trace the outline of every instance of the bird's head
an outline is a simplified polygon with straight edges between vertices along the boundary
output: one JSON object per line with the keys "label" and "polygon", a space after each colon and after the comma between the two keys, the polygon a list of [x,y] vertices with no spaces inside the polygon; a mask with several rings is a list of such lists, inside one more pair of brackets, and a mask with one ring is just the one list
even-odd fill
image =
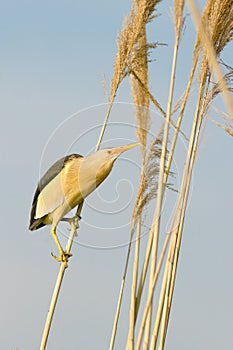
{"label": "bird's head", "polygon": [[99,151],[96,153],[100,153],[103,158],[105,158],[107,162],[115,163],[113,162],[124,152],[138,145],[138,143],[134,143],[127,145],[113,148],[105,149]]}
{"label": "bird's head", "polygon": [[122,153],[138,145],[138,143],[135,143],[127,145],[113,148],[103,149],[96,152],[86,157],[86,164],[87,164],[90,171],[95,169],[96,175],[96,179],[98,183],[103,181],[103,179],[107,177],[110,172],[115,161]]}
{"label": "bird's head", "polygon": [[96,151],[96,156],[98,153],[98,155],[102,160],[103,164],[108,165],[112,167],[112,166],[115,161],[121,154],[130,149],[138,145],[138,143],[133,143],[133,144],[112,148],[100,150],[97,153]]}

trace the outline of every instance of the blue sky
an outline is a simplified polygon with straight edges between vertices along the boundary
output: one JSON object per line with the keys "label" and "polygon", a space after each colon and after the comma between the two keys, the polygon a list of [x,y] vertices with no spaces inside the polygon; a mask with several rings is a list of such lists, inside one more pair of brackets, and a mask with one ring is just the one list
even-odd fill
{"label": "blue sky", "polygon": [[[130,1],[118,2],[100,1],[96,3],[73,1],[0,1],[0,70],[1,156],[2,202],[0,271],[1,275],[0,322],[0,349],[7,350],[17,347],[21,350],[38,349],[58,267],[49,254],[55,249],[48,227],[32,234],[28,230],[30,206],[39,174],[61,156],[72,151],[86,155],[94,149],[106,110],[106,101],[101,84],[102,72],[106,75],[107,85],[111,79],[116,51],[116,37],[124,17],[130,9]],[[166,350],[227,349],[232,348],[233,304],[233,283],[231,278],[233,265],[232,204],[232,139],[208,120],[203,133],[195,168],[185,226],[174,298],[166,346]],[[48,350],[108,349],[111,331],[126,252],[130,218],[140,170],[139,152],[135,149],[117,162],[110,177],[97,193],[93,194],[87,202],[83,212],[78,239],[73,246],[73,256],[63,284],[48,344]],[[150,85],[154,94],[165,108],[169,81],[173,34],[171,9],[172,1],[164,1],[159,6],[160,17],[149,27],[149,40],[169,44],[159,47],[152,55]],[[104,146],[112,146],[136,140],[132,102],[129,82],[125,81],[120,88],[110,121],[104,140]],[[191,50],[195,35],[193,24],[188,16],[180,53],[180,62],[178,66],[175,98],[179,97],[183,91],[191,62]],[[116,345],[116,349],[123,349],[127,333],[130,284],[128,279]],[[184,126],[186,132],[190,131],[190,121],[193,116],[193,106],[191,102]],[[161,118],[152,110],[152,137]],[[178,173],[186,150],[180,140],[181,156],[177,156]],[[226,52],[224,57],[229,65],[232,57],[232,46]],[[66,227],[62,227],[61,242],[65,244]],[[142,240],[142,252],[146,245],[146,235]],[[217,105],[224,109],[220,100]],[[133,271],[131,260],[129,272]]]}

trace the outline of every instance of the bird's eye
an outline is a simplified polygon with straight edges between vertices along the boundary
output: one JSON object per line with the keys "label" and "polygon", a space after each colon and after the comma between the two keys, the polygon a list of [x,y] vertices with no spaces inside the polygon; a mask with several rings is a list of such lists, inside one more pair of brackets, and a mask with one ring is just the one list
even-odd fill
{"label": "bird's eye", "polygon": [[108,150],[107,153],[110,154],[111,154],[111,150]]}

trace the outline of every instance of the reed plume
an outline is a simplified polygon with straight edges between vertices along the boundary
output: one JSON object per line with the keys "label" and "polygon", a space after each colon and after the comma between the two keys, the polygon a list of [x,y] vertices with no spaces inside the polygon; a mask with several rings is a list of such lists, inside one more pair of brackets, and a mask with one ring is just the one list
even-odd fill
{"label": "reed plume", "polygon": [[[196,155],[202,122],[207,108],[210,101],[207,97],[209,93],[210,83],[210,78],[212,75],[212,62],[209,61],[209,57],[206,53],[207,48],[204,48],[201,64],[199,79],[199,92],[197,101],[196,112],[194,117],[193,126],[188,149],[186,162],[183,175],[182,183],[177,206],[170,231],[172,234],[167,261],[165,269],[163,281],[161,289],[160,299],[152,336],[151,349],[156,347],[160,325],[161,325],[160,334],[159,349],[163,349],[164,347],[170,312],[174,288],[175,279],[183,228],[184,219],[185,215],[192,171]],[[226,30],[224,24],[228,24],[232,23],[232,18],[227,20],[226,15],[222,22],[215,14],[217,8],[220,14],[229,8],[229,2],[213,1],[208,1],[203,14],[203,23],[205,20],[206,30],[210,28],[208,34],[212,40],[215,51],[218,57],[225,45],[229,42],[229,37],[222,39],[222,31]],[[204,34],[199,31],[198,34],[200,36]],[[221,82],[218,84],[222,87]]]}
{"label": "reed plume", "polygon": [[[118,52],[116,58],[114,74],[111,87],[111,96],[115,96],[115,92],[123,79],[130,74],[137,126],[137,135],[141,146],[142,158],[142,169],[140,183],[132,217],[132,227],[128,252],[118,305],[117,316],[118,320],[132,240],[133,232],[137,233],[134,252],[134,264],[132,280],[129,331],[126,349],[140,349],[143,341],[143,350],[164,349],[165,342],[173,296],[181,242],[191,179],[197,151],[204,117],[206,116],[214,98],[220,94],[230,93],[232,86],[232,69],[228,69],[224,75],[218,74],[219,68],[218,63],[221,53],[226,45],[232,40],[233,24],[233,9],[231,1],[211,0],[207,1],[201,19],[200,26],[197,30],[196,40],[193,49],[192,64],[188,81],[182,98],[173,108],[173,95],[175,87],[176,64],[184,20],[184,0],[174,0],[174,28],[175,36],[169,93],[166,113],[162,108],[160,104],[153,96],[149,88],[148,61],[148,45],[146,35],[146,23],[152,19],[155,2],[138,1],[134,0],[130,14],[125,20],[123,28],[118,37]],[[164,240],[162,249],[159,255],[158,242],[161,229],[160,222],[162,205],[165,191],[169,188],[168,178],[171,173],[171,166],[185,112],[192,85],[198,73],[198,94],[196,104],[196,109],[193,119],[191,134],[188,138],[189,143],[176,207],[169,230]],[[140,248],[140,233],[147,205],[156,197],[156,205],[140,273],[139,268]],[[150,125],[150,121],[148,109],[150,100],[166,119],[164,125],[149,147],[147,147],[147,133]],[[168,249],[155,319],[152,315],[153,298],[157,281],[165,257]],[[145,287],[149,264],[150,265],[149,282],[147,289],[148,294],[139,328],[138,337],[135,332],[139,309],[142,305],[142,294]],[[232,113],[223,117],[225,125],[214,121],[232,136]],[[171,120],[173,111],[179,111],[177,121]],[[112,336],[115,341],[116,326]],[[169,137],[173,134],[172,140],[169,144]],[[146,7],[149,2],[153,7]],[[227,98],[229,107],[229,95]],[[153,9],[151,13],[148,8]]]}
{"label": "reed plume", "polygon": [[[111,88],[110,101],[114,100],[118,88],[122,80],[133,71],[136,73],[131,77],[133,95],[138,126],[137,135],[141,146],[142,158],[142,163],[141,182],[143,182],[144,174],[144,162],[146,141],[149,123],[149,99],[141,85],[143,85],[148,91],[148,78],[147,55],[149,46],[146,39],[146,24],[152,20],[156,4],[160,1],[157,0],[141,1],[134,0],[132,3],[132,9],[128,17],[124,19],[123,27],[118,36],[117,43],[118,49],[115,61],[113,77],[111,83]],[[129,346],[132,348],[134,341],[134,329],[136,289],[139,247],[140,227],[140,218],[138,221],[138,231],[134,270],[132,292],[131,315],[131,321],[129,339]],[[110,349],[113,349],[121,305],[122,296],[124,288],[125,279],[128,266],[129,256],[131,248],[133,233],[131,229],[130,239],[123,276],[118,301],[110,344]],[[140,79],[141,84],[135,79],[135,75]]]}

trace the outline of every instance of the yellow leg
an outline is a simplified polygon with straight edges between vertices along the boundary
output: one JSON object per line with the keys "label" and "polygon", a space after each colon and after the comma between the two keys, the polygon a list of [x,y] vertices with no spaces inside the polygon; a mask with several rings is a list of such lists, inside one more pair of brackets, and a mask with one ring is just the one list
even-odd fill
{"label": "yellow leg", "polygon": [[52,226],[51,230],[51,234],[53,238],[55,243],[57,246],[60,256],[58,257],[52,253],[52,255],[58,262],[62,262],[66,261],[66,263],[71,255],[73,254],[65,252],[64,251],[58,239],[56,232],[56,227],[54,227]]}

